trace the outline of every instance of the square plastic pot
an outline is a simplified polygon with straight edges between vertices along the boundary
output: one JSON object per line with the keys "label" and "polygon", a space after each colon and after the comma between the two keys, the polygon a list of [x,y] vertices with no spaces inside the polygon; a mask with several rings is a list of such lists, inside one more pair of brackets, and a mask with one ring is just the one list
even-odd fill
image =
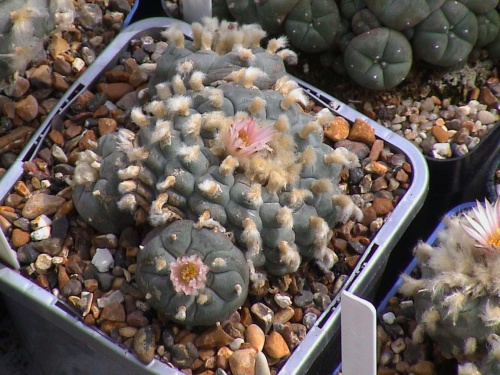
{"label": "square plastic pot", "polygon": [[[138,362],[132,353],[111,341],[107,336],[96,329],[86,326],[72,309],[53,295],[21,276],[14,268],[19,267],[14,251],[10,247],[5,236],[0,231],[0,254],[6,266],[0,265],[0,291],[4,296],[11,314],[25,340],[28,349],[39,367],[49,374],[61,372],[75,374],[83,373],[128,374],[183,374],[164,363],[156,360],[146,366]],[[368,297],[373,294],[395,244],[418,212],[426,197],[429,177],[426,163],[421,153],[411,143],[332,97],[299,80],[308,95],[318,103],[351,121],[360,118],[370,123],[375,130],[375,135],[394,151],[402,152],[412,167],[412,183],[370,243],[353,271],[344,284],[342,290],[348,290],[360,296]],[[333,371],[340,360],[340,348],[336,343],[340,333],[340,293],[332,301],[282,367],[279,374],[284,375],[311,373],[327,374]],[[115,65],[122,51],[126,49],[131,39],[146,35],[158,36],[166,27],[176,23],[188,38],[191,34],[190,25],[170,18],[151,18],[132,24],[117,36],[107,48],[74,84],[62,100],[54,114],[63,115],[80,93],[96,84],[100,76]],[[0,198],[4,198],[21,176],[23,161],[30,160],[35,157],[50,129],[48,120],[36,139],[28,145],[24,154],[25,159],[17,161],[4,180]],[[320,354],[326,355],[327,360],[323,360]]]}

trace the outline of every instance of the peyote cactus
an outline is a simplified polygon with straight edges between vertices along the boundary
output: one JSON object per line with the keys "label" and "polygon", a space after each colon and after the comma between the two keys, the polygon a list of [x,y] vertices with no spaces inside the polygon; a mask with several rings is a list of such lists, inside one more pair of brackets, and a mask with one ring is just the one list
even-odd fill
{"label": "peyote cactus", "polygon": [[332,48],[341,30],[341,26],[339,10],[335,1],[315,0],[295,0],[291,1],[281,0],[273,0],[262,2],[250,0],[227,0],[228,8],[234,18],[240,23],[259,23],[265,31],[272,35],[284,32],[294,47],[305,52],[320,52]]}
{"label": "peyote cactus", "polygon": [[467,212],[446,218],[445,227],[439,232],[437,244],[433,247],[422,243],[415,248],[415,253],[423,274],[419,280],[406,276],[401,292],[414,298],[417,318],[419,325],[414,334],[414,340],[421,340],[423,331],[437,342],[444,355],[456,357],[460,362],[471,361],[486,374],[493,374],[499,371],[489,371],[500,366],[498,354],[500,347],[500,298],[498,294],[498,279],[500,260],[500,204],[498,200],[493,206],[487,200],[484,208],[479,202],[477,207]]}
{"label": "peyote cactus", "polygon": [[[281,275],[296,271],[302,258],[315,260],[320,267],[330,269],[336,261],[336,254],[327,247],[333,226],[354,216],[360,218],[362,211],[337,187],[341,168],[360,166],[357,156],[343,148],[333,149],[323,142],[323,127],[335,116],[325,108],[314,116],[304,112],[303,107],[309,101],[297,84],[287,76],[282,59],[294,59],[294,54],[285,48],[286,40],[282,38],[270,40],[266,49],[259,47],[264,31],[254,24],[241,27],[206,19],[204,24],[193,23],[193,42],[185,41],[182,33],[172,27],[164,33],[169,40],[169,46],[159,61],[149,89],[153,99],[142,108],[133,108],[130,116],[140,129],[137,133],[124,129],[101,137],[96,152],[88,151],[81,152],[75,172],[74,203],[80,215],[99,231],[118,232],[131,223],[160,226],[179,219],[197,220],[197,226],[211,228],[220,236],[232,234],[240,248],[245,249],[251,279],[257,286],[266,280],[262,268],[272,274]],[[145,248],[138,265],[140,275],[162,256],[152,248]],[[158,307],[169,312],[173,308],[162,294]],[[156,283],[162,279],[153,277],[148,288],[160,288]],[[197,314],[191,324],[206,324]],[[171,300],[177,306],[177,299]]]}
{"label": "peyote cactus", "polygon": [[395,30],[381,27],[366,32],[353,38],[348,45],[344,54],[345,66],[348,73],[354,81],[371,89],[377,90],[389,87],[393,87],[402,82],[411,69],[412,59],[412,51],[411,46],[403,34]]}
{"label": "peyote cactus", "polygon": [[136,280],[142,290],[148,291],[151,296],[149,303],[158,310],[163,312],[171,320],[188,325],[213,325],[230,314],[243,304],[247,296],[249,279],[249,273],[244,255],[231,241],[228,237],[206,228],[198,227],[194,222],[187,220],[179,220],[160,230],[151,232],[145,242],[144,249],[139,255],[138,263],[141,265],[136,272]]}
{"label": "peyote cactus", "polygon": [[33,59],[43,57],[44,50],[43,41],[54,29],[68,26],[72,24],[75,10],[72,0],[9,0],[0,2],[0,81],[15,71],[23,71]]}
{"label": "peyote cactus", "polygon": [[412,40],[413,48],[418,56],[425,61],[438,66],[453,66],[466,61],[469,54],[472,50],[477,40],[478,32],[478,25],[476,16],[466,6],[459,2],[451,0],[447,0],[442,6],[423,21],[415,28],[415,34]]}

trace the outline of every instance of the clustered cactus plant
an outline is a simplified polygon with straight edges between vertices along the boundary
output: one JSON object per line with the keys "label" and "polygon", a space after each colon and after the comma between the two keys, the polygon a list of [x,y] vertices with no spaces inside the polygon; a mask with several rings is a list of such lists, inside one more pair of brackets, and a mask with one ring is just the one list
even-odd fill
{"label": "clustered cactus plant", "polygon": [[56,29],[66,27],[73,23],[75,12],[74,3],[70,0],[1,0],[0,5],[0,80],[5,79],[10,74],[16,71],[20,72],[24,70],[30,62],[44,54],[44,41],[47,36]]}
{"label": "clustered cactus plant", "polygon": [[440,349],[445,356],[454,357],[461,363],[460,374],[497,374],[500,369],[500,299],[499,295],[500,251],[500,200],[493,205],[486,201],[485,206],[478,203],[476,207],[470,210],[445,219],[445,226],[439,233],[436,245],[421,243],[414,250],[422,272],[421,278],[415,279],[406,275],[400,292],[414,298],[418,325],[413,334],[413,340],[421,341],[425,332],[439,344]]}
{"label": "clustered cactus plant", "polygon": [[290,1],[276,0],[260,1],[238,0],[226,0],[227,10],[220,11],[220,0],[217,15],[227,18],[227,11],[240,23],[259,23],[270,35],[284,33],[296,49],[307,53],[332,52],[341,63],[333,66],[345,68],[345,72],[358,84],[376,90],[392,88],[402,82],[409,72],[415,58],[440,67],[453,67],[466,62],[469,56],[476,56],[479,49],[485,48],[494,59],[500,58],[500,22],[498,0],[298,0]]}
{"label": "clustered cactus plant", "polygon": [[[275,276],[297,271],[302,258],[311,259],[326,270],[336,262],[336,255],[328,246],[332,227],[354,216],[361,218],[361,210],[338,188],[340,170],[361,165],[356,156],[345,148],[333,149],[323,142],[323,127],[335,117],[327,108],[314,115],[303,111],[308,99],[296,82],[287,77],[283,60],[294,60],[295,54],[286,48],[286,38],[270,39],[266,48],[259,47],[265,32],[257,25],[239,26],[207,18],[203,23],[193,23],[193,41],[187,41],[175,26],[164,31],[170,45],[159,61],[148,90],[152,100],[131,110],[131,118],[139,129],[136,133],[126,129],[101,137],[96,152],[88,150],[81,153],[75,172],[74,203],[79,213],[90,225],[103,232],[118,232],[126,226],[149,224],[157,229],[138,257],[137,282],[150,297],[154,306],[178,322],[201,325],[220,320],[235,310],[246,296],[249,278],[257,287],[265,282],[265,270]],[[238,249],[228,242],[227,236],[234,237],[236,245],[246,252],[238,257]],[[169,222],[184,219],[174,228]]]}

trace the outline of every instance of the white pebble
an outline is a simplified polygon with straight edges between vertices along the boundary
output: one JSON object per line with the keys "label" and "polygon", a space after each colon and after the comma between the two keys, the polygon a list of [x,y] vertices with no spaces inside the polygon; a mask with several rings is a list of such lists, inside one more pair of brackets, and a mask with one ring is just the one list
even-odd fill
{"label": "white pebble", "polygon": [[72,65],[72,70],[77,73],[78,72],[79,72],[85,67],[85,63],[84,60],[78,57],[77,57],[73,60]]}
{"label": "white pebble", "polygon": [[285,308],[291,306],[292,304],[291,298],[288,296],[277,293],[274,297],[274,299],[277,304],[280,308]]}
{"label": "white pebble", "polygon": [[269,367],[268,362],[265,355],[261,350],[257,354],[255,364],[255,374],[262,375],[270,375],[271,373]]}
{"label": "white pebble", "polygon": [[228,344],[229,348],[234,351],[238,350],[244,342],[244,339],[240,338],[236,338]]}
{"label": "white pebble", "polygon": [[488,111],[484,110],[482,110],[478,112],[477,116],[478,122],[479,120],[482,124],[487,125],[495,122],[496,120],[496,116],[492,113]]}
{"label": "white pebble", "polygon": [[50,226],[52,223],[51,219],[44,214],[42,214],[31,221],[30,224],[32,230],[37,230],[44,227]]}
{"label": "white pebble", "polygon": [[31,232],[30,236],[33,241],[40,241],[49,238],[51,233],[51,228],[50,226],[46,226],[41,228],[40,228],[32,232]]}
{"label": "white pebble", "polygon": [[92,264],[97,268],[99,272],[107,272],[110,268],[114,266],[114,260],[112,255],[109,249],[105,248],[97,248],[94,256],[92,259]]}
{"label": "white pebble", "polygon": [[65,152],[63,151],[61,147],[55,144],[54,144],[51,149],[51,153],[54,158],[61,163],[67,163],[68,161],[68,159]]}
{"label": "white pebble", "polygon": [[382,317],[383,321],[387,324],[394,324],[395,320],[395,314],[391,312],[388,312],[382,315]]}
{"label": "white pebble", "polygon": [[97,299],[97,304],[99,308],[103,308],[110,305],[114,303],[120,303],[124,301],[124,293],[119,290],[114,290],[107,293],[102,297]]}
{"label": "white pebble", "polygon": [[433,146],[433,151],[437,151],[435,152],[442,157],[450,157],[452,156],[452,152],[451,147],[449,143],[435,143]]}

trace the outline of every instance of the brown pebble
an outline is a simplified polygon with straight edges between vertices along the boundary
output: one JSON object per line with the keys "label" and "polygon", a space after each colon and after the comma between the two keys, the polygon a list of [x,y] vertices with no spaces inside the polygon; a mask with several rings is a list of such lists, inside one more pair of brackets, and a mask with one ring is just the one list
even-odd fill
{"label": "brown pebble", "polygon": [[338,115],[335,119],[331,120],[327,126],[325,127],[324,132],[325,137],[333,141],[338,141],[342,139],[346,139],[349,134],[350,128],[348,121],[344,118]]}
{"label": "brown pebble", "polygon": [[59,289],[63,289],[61,288],[69,281],[69,277],[67,273],[66,268],[62,265],[58,265],[58,274],[57,272],[58,279],[58,283]]}
{"label": "brown pebble", "polygon": [[479,102],[486,105],[490,108],[496,108],[499,102],[497,97],[493,94],[489,88],[485,87],[481,89],[478,99]]}
{"label": "brown pebble", "polygon": [[100,319],[105,320],[117,322],[125,322],[126,319],[125,312],[123,305],[120,303],[115,303],[108,305],[102,309],[100,317]]}
{"label": "brown pebble", "polygon": [[409,178],[408,174],[402,169],[401,169],[396,172],[395,179],[400,182],[407,182]]}
{"label": "brown pebble", "polygon": [[254,349],[242,349],[234,352],[229,359],[229,365],[232,375],[255,375],[255,364],[257,353]]}
{"label": "brown pebble", "polygon": [[98,281],[95,279],[86,279],[84,282],[84,287],[86,291],[92,292],[96,291],[98,288]]}
{"label": "brown pebble", "polygon": [[149,364],[154,358],[155,350],[155,336],[153,328],[150,326],[139,329],[134,337],[133,344],[133,349],[137,357],[141,362],[145,364]]}
{"label": "brown pebble", "polygon": [[11,240],[14,247],[18,248],[26,244],[30,241],[30,235],[29,233],[17,228],[16,228],[12,231]]}
{"label": "brown pebble", "polygon": [[229,345],[229,343],[233,341],[233,338],[223,330],[220,325],[209,330],[204,332],[195,339],[195,345],[202,348],[214,348],[220,346],[224,346]]}
{"label": "brown pebble", "polygon": [[59,146],[63,146],[65,142],[65,140],[63,134],[57,130],[54,130],[54,129],[49,132],[48,136],[50,140]]}
{"label": "brown pebble", "polygon": [[352,141],[358,141],[368,145],[372,145],[375,140],[375,132],[374,128],[365,121],[361,119],[357,118],[351,128],[349,134],[348,139]]}
{"label": "brown pebble", "polygon": [[[134,87],[128,83],[117,82],[119,83],[98,83],[98,91],[107,94],[109,98],[112,102],[116,102],[120,99],[126,94],[133,91]],[[127,80],[128,82],[128,77]]]}
{"label": "brown pebble", "polygon": [[292,307],[285,307],[287,308],[277,310],[274,317],[274,322],[284,324],[291,320],[294,315],[295,311]]}
{"label": "brown pebble", "polygon": [[441,126],[433,126],[432,129],[432,133],[436,139],[439,143],[447,143],[450,137],[449,133]]}
{"label": "brown pebble", "polygon": [[48,50],[50,54],[53,59],[62,59],[61,57],[57,57],[63,53],[68,51],[70,47],[68,42],[62,37],[60,33],[54,33],[51,37],[50,44],[49,42]]}
{"label": "brown pebble", "polygon": [[351,269],[354,269],[358,262],[360,257],[360,255],[349,255],[351,256],[346,256],[345,261],[346,265]]}
{"label": "brown pebble", "polygon": [[55,89],[59,91],[65,92],[69,87],[69,85],[67,81],[66,83],[65,77],[59,73],[53,71],[52,76],[52,84],[54,88]]}
{"label": "brown pebble", "polygon": [[43,64],[31,70],[31,74],[29,78],[30,82],[33,87],[44,89],[50,88],[52,85],[52,70],[50,66]]}
{"label": "brown pebble", "polygon": [[111,70],[104,73],[105,76],[108,82],[113,83],[128,83],[130,78],[130,73],[123,71],[115,70]]}
{"label": "brown pebble", "polygon": [[377,216],[381,216],[385,215],[393,210],[394,206],[391,200],[387,198],[375,198],[372,205],[377,215]]}
{"label": "brown pebble", "polygon": [[384,147],[384,141],[380,139],[376,139],[372,145],[369,156],[370,160],[374,161],[378,160],[381,153]]}
{"label": "brown pebble", "polygon": [[416,375],[435,375],[436,371],[435,367],[433,363],[429,361],[420,361],[415,364],[410,368],[410,372]]}
{"label": "brown pebble", "polygon": [[28,95],[27,97],[17,102],[14,106],[16,115],[18,115],[23,121],[29,122],[33,120],[37,117],[38,113],[38,102],[36,98],[32,95]]}
{"label": "brown pebble", "polygon": [[96,143],[97,138],[93,130],[89,130],[83,134],[78,143],[79,146],[82,151],[84,150],[91,149],[89,150],[95,149]]}
{"label": "brown pebble", "polygon": [[99,118],[108,117],[110,114],[110,110],[106,105],[102,105],[94,112],[93,117],[95,118]]}
{"label": "brown pebble", "polygon": [[257,325],[255,324],[251,324],[246,328],[245,335],[245,340],[259,351],[262,351],[265,341],[265,335],[261,328]]}
{"label": "brown pebble", "polygon": [[50,283],[46,276],[42,274],[43,275],[38,275],[36,279],[35,278],[35,283],[39,286],[45,289],[47,289],[50,287]]}
{"label": "brown pebble", "polygon": [[280,359],[286,357],[290,355],[290,350],[284,339],[282,335],[275,331],[271,331],[267,337],[265,342],[264,349],[265,353],[270,357],[276,359]]}
{"label": "brown pebble", "polygon": [[101,136],[107,134],[115,132],[117,128],[117,123],[114,119],[110,118],[99,118],[98,122],[98,126],[99,132]]}
{"label": "brown pebble", "polygon": [[42,214],[49,215],[54,214],[65,201],[65,199],[61,197],[42,193],[31,195],[26,202],[24,207],[22,211],[23,216],[29,219],[33,219]]}
{"label": "brown pebble", "polygon": [[143,312],[139,310],[134,310],[134,311],[127,315],[127,319],[126,320],[129,325],[135,327],[140,328],[146,326],[148,323],[148,319],[145,317]]}
{"label": "brown pebble", "polygon": [[53,67],[54,71],[64,76],[70,75],[71,71],[71,64],[67,62],[64,58],[60,57],[58,57],[54,60]]}
{"label": "brown pebble", "polygon": [[300,308],[296,307],[295,309],[294,307],[294,315],[290,321],[293,323],[298,323],[302,321],[303,317],[303,310]]}

